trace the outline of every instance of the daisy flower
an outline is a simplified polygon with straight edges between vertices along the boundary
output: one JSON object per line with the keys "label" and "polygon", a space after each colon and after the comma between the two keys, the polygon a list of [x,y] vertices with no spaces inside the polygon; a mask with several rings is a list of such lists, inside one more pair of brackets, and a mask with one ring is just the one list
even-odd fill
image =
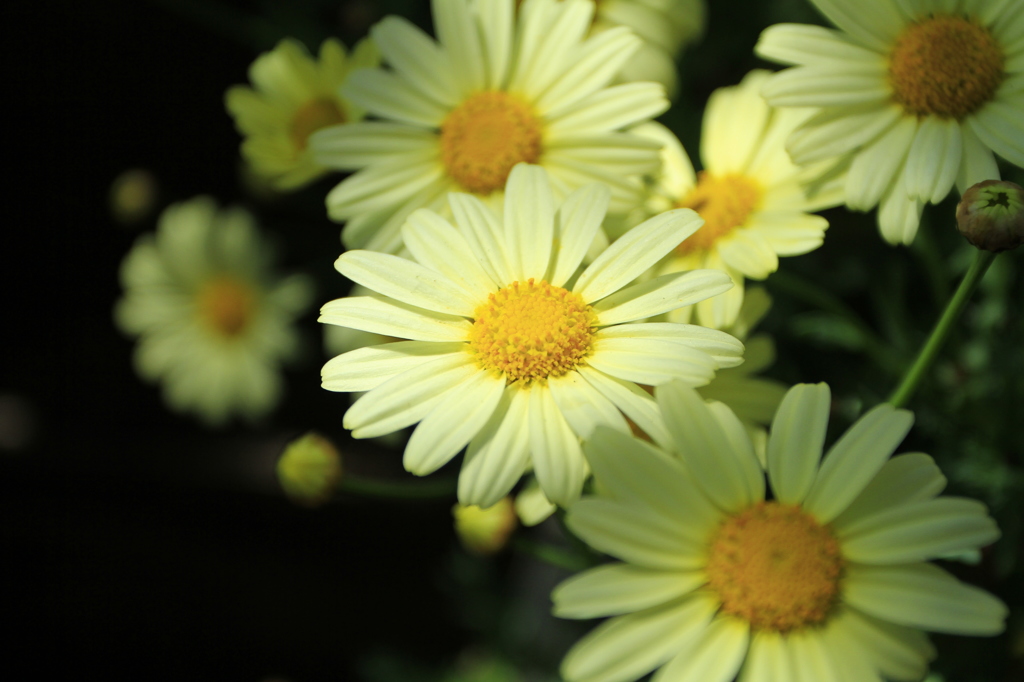
{"label": "daisy flower", "polygon": [[[696,320],[703,325],[721,329],[734,324],[744,298],[744,278],[763,279],[778,268],[778,257],[804,254],[821,246],[828,221],[810,212],[843,203],[841,188],[832,182],[809,196],[806,186],[813,181],[822,182],[833,164],[819,164],[803,168],[793,165],[783,146],[783,140],[810,111],[772,110],[758,93],[770,73],[754,70],[737,86],[716,89],[705,108],[700,154],[704,170],[697,174],[678,139],[662,125],[650,122],[634,131],[662,144],[662,170],[652,181],[646,205],[632,221],[676,207],[694,208],[706,222],[703,227],[682,243],[654,270],[655,274],[701,268],[717,269],[727,273],[736,285],[725,295],[706,300],[696,307]],[[683,309],[673,319],[685,322],[692,313]]]}
{"label": "daisy flower", "polygon": [[772,77],[762,92],[773,106],[822,107],[822,111],[803,123],[787,140],[787,147],[797,164],[839,155],[851,162],[846,182],[846,203],[850,208],[866,211],[879,205],[878,222],[883,237],[892,244],[913,242],[924,203],[939,203],[956,183],[960,193],[979,181],[1000,178],[993,152],[1020,167],[1024,164],[1024,4],[1016,0],[810,0],[839,30],[807,25],[781,24],[767,28],[755,49],[760,56],[794,66]]}
{"label": "daisy flower", "polygon": [[258,235],[252,216],[241,208],[218,210],[212,198],[200,197],[168,207],[162,214],[155,234],[140,237],[122,263],[120,277],[125,294],[115,306],[115,321],[124,333],[138,338],[134,359],[137,373],[146,381],[162,383],[164,400],[173,410],[193,413],[211,425],[222,424],[234,413],[251,420],[268,412],[277,402],[283,389],[278,365],[294,356],[299,342],[293,320],[307,309],[312,294],[310,282],[302,275],[279,280],[271,273],[272,250]]}
{"label": "daisy flower", "polygon": [[636,383],[657,385],[678,377],[693,386],[708,382],[718,367],[739,364],[742,344],[727,334],[690,325],[634,322],[721,292],[730,286],[727,276],[713,271],[675,273],[629,287],[629,283],[701,224],[698,216],[690,210],[676,210],[651,219],[611,246],[577,277],[577,270],[601,223],[609,199],[606,187],[591,184],[573,192],[557,209],[544,169],[522,163],[510,173],[503,216],[499,219],[476,197],[454,192],[449,198],[456,225],[425,209],[412,213],[402,233],[415,261],[373,251],[347,251],[335,264],[340,273],[377,293],[371,296],[342,298],[325,304],[320,321],[409,340],[355,350],[330,360],[322,370],[324,388],[336,391],[368,391],[345,413],[344,424],[357,439],[378,436],[417,423],[403,455],[406,469],[423,476],[444,465],[468,444],[459,479],[459,502],[486,508],[505,496],[530,465],[546,498],[564,507],[577,498],[588,472],[579,441],[600,423],[628,433],[625,414],[659,442],[668,436],[653,400]]}
{"label": "daisy flower", "polygon": [[356,45],[351,55],[346,56],[345,47],[336,39],[327,39],[321,46],[318,60],[311,57],[302,44],[293,39],[284,39],[273,50],[259,56],[249,68],[249,78],[256,89],[241,85],[231,87],[225,94],[225,104],[244,140],[241,147],[242,156],[258,175],[269,180],[278,190],[292,190],[308,183],[327,172],[327,168],[315,161],[308,145],[309,135],[323,127],[354,122],[363,118],[364,111],[341,95],[339,89],[354,68],[378,66],[379,55],[371,42],[365,40]]}
{"label": "daisy flower", "polygon": [[930,457],[919,452],[890,457],[911,426],[912,414],[884,403],[866,413],[822,456],[831,399],[827,385],[797,385],[787,393],[772,424],[767,453],[767,472],[759,465],[743,427],[722,403],[706,404],[694,390],[673,381],[655,391],[672,436],[675,457],[631,437],[601,428],[585,447],[601,496],[581,500],[568,512],[568,526],[593,547],[623,560],[583,572],[558,586],[553,593],[556,615],[573,618],[613,617],[576,644],[563,661],[562,674],[570,682],[618,682],[636,679],[658,667],[652,681],[713,682],[779,680],[802,682],[921,680],[935,652],[923,631],[993,636],[1003,630],[1007,608],[997,598],[952,576],[928,560],[978,548],[997,540],[999,532],[982,503],[962,498],[937,497],[946,482]]}
{"label": "daisy flower", "polygon": [[619,79],[625,82],[647,80],[660,82],[670,94],[676,91],[678,78],[675,60],[682,48],[700,36],[705,27],[706,9],[704,0],[600,0],[596,0],[596,16],[590,33],[595,34],[616,26],[626,26],[636,33],[644,42],[636,52],[624,65],[619,73]]}
{"label": "daisy flower", "polygon": [[512,0],[432,0],[437,42],[400,17],[388,16],[372,28],[371,34],[390,69],[371,69],[354,72],[342,92],[379,120],[326,129],[310,138],[319,162],[329,167],[357,172],[339,184],[326,198],[331,219],[347,222],[341,238],[347,247],[396,253],[401,245],[401,227],[411,211],[424,206],[447,215],[446,194],[451,191],[476,194],[499,209],[508,173],[520,161],[547,168],[558,199],[586,183],[603,182],[611,188],[611,211],[625,212],[643,199],[638,175],[658,167],[658,143],[620,131],[664,111],[668,105],[662,86],[653,82],[607,86],[642,41],[620,26],[586,39],[595,7],[589,0],[526,0],[517,14]]}

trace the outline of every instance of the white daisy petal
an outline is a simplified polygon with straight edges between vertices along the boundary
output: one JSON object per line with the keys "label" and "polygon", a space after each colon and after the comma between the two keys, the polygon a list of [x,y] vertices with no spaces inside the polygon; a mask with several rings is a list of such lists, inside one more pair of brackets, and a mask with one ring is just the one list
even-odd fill
{"label": "white daisy petal", "polygon": [[475,302],[485,301],[488,295],[500,287],[481,267],[478,258],[461,233],[446,220],[432,211],[422,209],[411,213],[403,229],[403,242],[418,262],[440,273],[466,291]]}
{"label": "white daisy petal", "polygon": [[914,239],[919,225],[924,203],[920,200],[909,197],[905,192],[904,173],[897,173],[896,182],[881,199],[878,214],[878,221],[881,234],[886,241],[891,244],[910,244]]}
{"label": "white daisy petal", "polygon": [[598,314],[598,323],[603,326],[619,324],[652,317],[708,299],[728,290],[734,285],[728,274],[717,270],[695,270],[667,274],[630,286],[599,301],[594,307]]}
{"label": "white daisy petal", "polygon": [[582,366],[577,370],[591,385],[615,404],[618,408],[659,446],[666,447],[671,440],[656,403],[648,393],[632,382],[622,380],[586,366]]}
{"label": "white daisy petal", "polygon": [[360,348],[334,357],[323,366],[321,373],[323,388],[333,391],[358,392],[369,391],[395,376],[420,365],[435,357],[465,352],[465,344],[460,342],[444,343],[416,341],[404,341]]}
{"label": "white daisy petal", "polygon": [[815,480],[827,430],[828,418],[831,408],[831,391],[825,383],[813,384],[798,384],[789,390],[780,405],[772,422],[767,448],[768,474],[776,499],[785,504],[801,504]]}
{"label": "white daisy petal", "polygon": [[625,27],[615,27],[591,37],[581,45],[571,66],[562,73],[535,101],[536,111],[543,117],[554,118],[569,110],[576,102],[606,86],[633,52],[640,46],[641,40]]}
{"label": "white daisy petal", "polygon": [[568,196],[558,209],[555,221],[555,244],[553,256],[553,270],[549,280],[552,285],[561,287],[576,271],[597,234],[608,207],[609,191],[605,185],[591,184],[580,188]]}
{"label": "white daisy petal", "polygon": [[970,125],[964,125],[960,127],[963,146],[962,160],[957,176],[956,185],[961,194],[971,186],[986,179],[1000,179],[1000,174],[993,153],[977,136]]}
{"label": "white daisy petal", "polygon": [[568,507],[579,497],[583,482],[588,472],[578,438],[560,412],[549,390],[545,386],[535,385],[529,391],[529,415],[528,419],[532,460],[536,476],[546,497],[552,502],[563,507]]}
{"label": "white daisy petal", "polygon": [[623,176],[603,167],[581,162],[565,155],[547,155],[543,160],[544,166],[550,173],[552,184],[557,188],[561,186],[561,193],[567,193],[570,188],[593,183],[605,184],[611,191],[609,209],[610,213],[625,213],[635,209],[643,200],[643,189],[638,179],[634,177]]}
{"label": "white daisy petal", "polygon": [[656,606],[689,593],[706,582],[706,576],[700,571],[674,571],[654,570],[621,563],[612,563],[583,572],[563,582],[552,593],[553,615],[564,618],[585,619],[623,614]]}
{"label": "white daisy petal", "polygon": [[745,661],[736,682],[773,682],[777,680],[796,680],[794,662],[792,658],[786,641],[780,633],[769,630],[762,630],[752,633],[749,650]]}
{"label": "white daisy petal", "polygon": [[379,121],[371,121],[323,128],[313,133],[308,142],[317,163],[329,168],[344,170],[356,170],[371,164],[393,162],[404,157],[421,158],[437,149],[437,137],[433,132],[405,124]]}
{"label": "white daisy petal", "polygon": [[800,24],[784,24],[772,25],[763,31],[755,47],[755,53],[763,58],[789,65],[809,65],[830,61],[842,63],[853,62],[864,62],[884,67],[885,58],[879,52],[862,47],[840,32],[824,27]]}
{"label": "white daisy petal", "polygon": [[908,411],[894,408],[885,402],[875,407],[853,424],[826,454],[816,478],[804,501],[804,508],[821,523],[828,523],[842,512],[860,493],[879,470],[906,435],[913,422],[913,415]]}
{"label": "white daisy petal", "polygon": [[792,67],[773,75],[762,90],[764,96],[773,107],[821,107],[854,106],[870,103],[882,104],[891,96],[885,77],[884,67],[867,66],[862,64],[849,65],[815,64],[817,65]]}
{"label": "white daisy petal", "polygon": [[[708,101],[703,118],[700,155],[708,172],[718,175],[745,172],[758,139],[763,135],[770,111],[768,105],[760,95],[758,87],[719,88],[713,92]],[[749,74],[743,81],[763,82],[768,74],[762,71]]]}
{"label": "white daisy petal", "polygon": [[795,674],[793,679],[808,682],[844,682],[843,676],[825,644],[822,637],[813,629],[802,629],[790,633],[786,642],[795,667]]}
{"label": "white daisy petal", "polygon": [[510,91],[521,92],[532,100],[538,97],[561,72],[555,66],[567,59],[568,52],[577,44],[587,30],[593,13],[593,7],[585,3],[563,3],[535,2],[531,12],[520,12],[519,19],[518,44],[514,50],[519,54],[508,85]]}
{"label": "white daisy petal", "polygon": [[640,120],[648,119],[661,113],[667,108],[664,88],[655,83],[643,82],[635,82],[622,84],[600,90],[583,99],[551,120],[547,130],[549,137],[555,139],[564,134],[582,134],[612,130],[619,130]]}
{"label": "white daisy petal", "polygon": [[507,284],[515,280],[510,264],[507,259],[504,239],[501,235],[501,228],[498,220],[486,205],[472,195],[452,192],[447,196],[457,225],[473,251],[477,255],[477,260],[491,278],[498,284]]}
{"label": "white daisy petal", "polygon": [[938,203],[948,194],[955,180],[961,164],[962,152],[962,140],[959,121],[953,120],[945,120],[930,116],[922,119],[908,153],[905,170],[907,181],[907,191],[911,196],[933,203]]}
{"label": "white daisy petal", "polygon": [[369,167],[351,176],[330,191],[326,199],[329,215],[336,220],[346,220],[361,213],[369,213],[403,203],[410,197],[440,180],[443,174],[431,158],[406,158]]}
{"label": "white daisy petal", "polygon": [[847,175],[846,186],[847,205],[856,210],[868,210],[876,205],[885,191],[891,188],[893,181],[904,161],[915,136],[919,124],[915,118],[905,117],[856,156]]}
{"label": "white daisy petal", "polygon": [[757,233],[771,250],[779,256],[801,255],[820,247],[824,239],[824,234],[828,226],[827,220],[820,216],[794,212],[776,211],[778,212],[763,212],[751,217],[747,224],[747,230]]}
{"label": "white daisy petal", "polygon": [[[720,402],[712,402],[707,404],[711,413],[716,420],[726,438],[728,446],[736,458],[744,460],[757,459],[754,446],[748,433],[747,429],[730,407]],[[759,468],[759,476],[750,476],[748,482],[753,491],[754,499],[763,499],[765,495],[765,480]]]}
{"label": "white daisy petal", "polygon": [[806,164],[847,153],[868,144],[887,131],[903,117],[902,107],[894,104],[880,108],[876,102],[856,107],[827,108],[816,114],[791,133],[785,144],[795,163]]}
{"label": "white daisy petal", "polygon": [[548,140],[545,147],[545,162],[570,160],[582,164],[599,165],[609,171],[629,175],[648,174],[657,170],[659,165],[658,146],[656,142],[627,133],[602,131],[598,133],[584,134],[564,134]]}
{"label": "white daisy petal", "polygon": [[448,113],[446,107],[440,103],[408,88],[404,81],[394,74],[382,69],[360,69],[350,75],[342,89],[343,95],[368,111],[382,118],[434,128],[438,127]]}
{"label": "white daisy petal", "polygon": [[466,505],[476,505],[486,509],[496,503],[508,493],[523,474],[529,463],[528,392],[510,385],[505,390],[501,400],[490,419],[470,441],[458,480],[458,495],[460,503]]}
{"label": "white daisy petal", "polygon": [[703,632],[713,613],[716,605],[713,599],[702,593],[697,593],[687,598],[635,613],[614,618],[604,623],[578,642],[568,653],[561,666],[562,676],[569,682],[625,682],[639,678],[671,658],[678,650]]}
{"label": "white daisy petal", "polygon": [[876,475],[858,496],[831,524],[841,537],[848,526],[868,516],[885,511],[906,503],[935,498],[945,487],[947,481],[930,456],[922,453],[907,453],[895,456],[885,463]]}
{"label": "white daisy petal", "polygon": [[730,280],[733,285],[722,293],[697,302],[695,307],[699,323],[717,329],[733,326],[737,320],[742,307],[745,287],[743,274],[725,264],[720,255],[718,249],[714,249],[705,255],[702,266],[723,272]]}
{"label": "white daisy petal", "polygon": [[726,238],[719,240],[717,247],[719,257],[730,268],[752,279],[764,279],[778,268],[778,257],[765,238],[759,232],[749,229],[737,229]]}
{"label": "white daisy petal", "polygon": [[509,176],[506,191],[507,199],[504,203],[504,235],[515,279],[522,282],[533,279],[539,282],[546,274],[551,257],[555,210],[554,201],[546,173],[541,167],[525,164],[519,164],[513,168]]}
{"label": "white daisy petal", "polygon": [[1007,102],[997,101],[990,102],[973,115],[965,119],[972,130],[985,145],[1015,165],[1024,167],[1024,125],[1020,120],[1020,112],[1024,107],[1024,93]]}
{"label": "white daisy petal", "polygon": [[478,15],[477,21],[483,42],[483,50],[485,58],[485,89],[493,90],[500,89],[506,82],[512,54],[512,42],[515,19],[515,13],[513,5],[507,2],[485,2],[475,4],[474,8]]}
{"label": "white daisy petal", "polygon": [[899,33],[907,22],[890,0],[862,0],[855,5],[839,0],[812,0],[813,4],[834,24],[867,47],[882,54],[886,54]]}
{"label": "white daisy petal", "polygon": [[918,564],[879,567],[850,564],[847,568],[843,599],[853,607],[878,618],[898,624],[930,631],[967,635],[988,636],[999,634],[1004,630],[1007,608],[1001,601],[981,589],[961,582],[943,570],[930,564]]}
{"label": "white daisy petal", "polygon": [[342,298],[329,302],[322,307],[319,322],[353,328],[397,338],[421,341],[465,341],[471,324],[463,318],[439,313],[430,313],[420,308],[382,297],[367,296]]}
{"label": "white daisy petal", "polygon": [[605,328],[598,333],[601,338],[625,338],[670,340],[707,353],[718,362],[720,367],[730,367],[740,364],[744,346],[737,338],[724,332],[696,325],[673,323],[636,323]]}
{"label": "white daisy petal", "polygon": [[855,640],[845,622],[849,614],[856,611],[841,603],[836,607],[835,615],[820,632],[820,637],[823,647],[833,661],[834,669],[838,672],[840,682],[884,682],[871,660],[859,646],[850,646]]}
{"label": "white daisy petal", "polygon": [[615,377],[645,385],[658,386],[674,379],[681,380],[689,386],[705,385],[713,378],[717,363],[709,356],[701,351],[683,346],[670,340],[653,339],[605,338],[598,336],[594,340],[593,353],[587,360],[588,364],[598,370]]}
{"label": "white daisy petal", "polygon": [[917,630],[878,619],[848,607],[836,620],[836,624],[848,638],[859,643],[861,650],[887,678],[898,680],[920,680],[926,675],[929,662],[936,657],[936,652],[925,634]]}
{"label": "white daisy petal", "polygon": [[493,413],[504,391],[505,383],[504,377],[478,371],[470,378],[459,385],[459,390],[450,395],[425,416],[413,432],[404,451],[403,464],[408,471],[417,475],[426,475],[438,469],[456,455],[487,422]]}
{"label": "white daisy petal", "polygon": [[335,268],[346,277],[374,291],[390,298],[428,310],[440,313],[470,317],[479,302],[464,288],[441,273],[404,258],[387,254],[361,250],[344,252],[335,262]]}
{"label": "white daisy petal", "polygon": [[344,416],[343,424],[346,429],[352,430],[354,438],[369,438],[387,434],[415,423],[430,413],[438,402],[469,381],[478,371],[470,356],[466,354],[445,356],[422,364],[389,380],[361,397],[351,406]]}
{"label": "white daisy petal", "polygon": [[758,491],[763,489],[763,473],[757,459],[733,451],[725,434],[700,396],[692,389],[676,381],[657,387],[655,395],[678,452],[710,499],[723,511],[735,512],[759,500]]}
{"label": "white daisy petal", "polygon": [[574,432],[582,438],[590,438],[596,426],[601,425],[616,429],[623,433],[629,433],[629,427],[622,414],[610,401],[597,391],[577,372],[573,371],[559,377],[550,377],[547,383],[555,404]]}
{"label": "white daisy petal", "polygon": [[909,503],[865,517],[844,527],[841,536],[844,556],[852,561],[869,564],[890,564],[923,561],[958,552],[988,545],[999,538],[999,531],[984,505],[977,501],[951,497],[944,497]]}
{"label": "white daisy petal", "polygon": [[457,82],[459,90],[463,95],[482,90],[485,82],[483,48],[475,19],[468,3],[463,0],[432,0],[434,28],[439,41],[453,64],[458,66],[453,75]]}
{"label": "white daisy petal", "polygon": [[404,18],[392,15],[383,18],[371,28],[370,34],[380,50],[385,60],[399,75],[406,86],[417,90],[422,95],[450,107],[458,103],[458,87],[452,75],[454,70],[447,53],[421,30]]}
{"label": "white daisy petal", "polygon": [[573,290],[589,302],[595,302],[616,291],[635,279],[703,225],[703,219],[690,209],[674,209],[658,215],[631,229],[608,248],[582,273]]}
{"label": "white daisy petal", "polygon": [[729,682],[734,679],[748,652],[750,636],[750,628],[748,624],[739,619],[719,615],[651,678],[653,682],[672,682],[698,680],[702,682]]}

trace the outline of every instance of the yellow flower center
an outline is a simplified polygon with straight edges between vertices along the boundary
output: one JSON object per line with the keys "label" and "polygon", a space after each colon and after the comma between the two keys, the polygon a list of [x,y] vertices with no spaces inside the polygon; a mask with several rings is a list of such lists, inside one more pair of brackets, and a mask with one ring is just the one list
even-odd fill
{"label": "yellow flower center", "polygon": [[527,104],[517,97],[501,91],[485,91],[473,95],[452,111],[441,124],[441,150],[442,160],[449,174],[466,190],[477,194],[486,195],[504,187],[508,175],[514,165],[521,162],[533,163],[537,161],[542,151],[540,122]]}
{"label": "yellow flower center", "polygon": [[200,318],[207,327],[216,334],[230,339],[242,334],[254,315],[256,306],[255,295],[250,285],[230,276],[221,276],[210,281],[200,290],[197,303]]}
{"label": "yellow flower center", "polygon": [[992,98],[1004,78],[1004,54],[987,28],[963,17],[938,14],[907,26],[897,39],[890,55],[889,76],[894,99],[907,113],[919,116],[933,115],[946,119],[962,119],[978,109]]}
{"label": "yellow flower center", "polygon": [[544,281],[536,282],[531,278],[526,283],[516,282],[490,295],[488,301],[476,309],[474,323],[469,335],[470,347],[483,369],[503,372],[508,382],[539,380],[564,375],[579,365],[591,349],[596,319],[591,307],[585,304],[580,296]]}
{"label": "yellow flower center", "polygon": [[683,256],[698,251],[708,251],[719,239],[745,223],[760,201],[763,192],[754,180],[740,174],[729,174],[717,177],[703,170],[698,175],[698,183],[677,205],[681,208],[691,208],[705,220],[705,224],[676,247],[677,254]]}
{"label": "yellow flower center", "polygon": [[317,99],[302,105],[295,113],[292,119],[289,132],[293,143],[297,150],[302,151],[306,149],[309,136],[314,132],[325,127],[345,122],[345,117],[336,101],[328,99]]}
{"label": "yellow flower center", "polygon": [[730,518],[721,525],[712,541],[707,569],[710,586],[722,600],[725,612],[747,620],[753,628],[782,632],[820,624],[826,620],[837,600],[843,563],[838,542],[830,530],[819,524],[799,507],[772,502],[761,502]]}

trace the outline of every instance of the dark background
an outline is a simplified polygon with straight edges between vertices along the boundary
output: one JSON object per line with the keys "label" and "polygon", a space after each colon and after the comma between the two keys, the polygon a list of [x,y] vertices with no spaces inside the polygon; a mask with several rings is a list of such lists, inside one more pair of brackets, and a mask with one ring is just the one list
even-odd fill
{"label": "dark background", "polygon": [[[281,270],[306,270],[318,281],[317,304],[344,294],[346,285],[330,266],[341,250],[337,226],[325,218],[322,202],[335,177],[277,201],[259,201],[239,181],[236,132],[221,103],[226,87],[244,82],[251,59],[289,34],[314,47],[331,33],[351,44],[380,15],[395,11],[428,26],[426,2],[111,2],[27,3],[6,8],[12,29],[6,62],[14,111],[5,216],[3,346],[0,377],[0,539],[10,576],[3,581],[4,615],[19,634],[10,642],[12,679],[39,679],[51,668],[76,679],[303,680],[435,679],[467,650],[496,651],[524,666],[533,679],[552,667],[582,628],[547,618],[546,594],[563,573],[516,554],[486,560],[469,557],[458,546],[451,528],[450,501],[390,503],[347,497],[317,510],[298,508],[279,494],[273,464],[284,443],[312,427],[338,440],[350,471],[401,477],[400,455],[346,439],[340,423],[347,399],[319,389],[320,339],[313,310],[302,320],[308,346],[305,361],[289,371],[287,399],[265,422],[213,431],[163,409],[157,388],[139,383],[130,366],[132,345],[111,323],[119,263],[140,231],[153,229],[154,216],[132,228],[113,223],[106,201],[111,181],[129,167],[148,168],[159,179],[160,207],[201,194],[249,206],[281,246]],[[1020,492],[1024,491],[1019,424],[1024,392],[1022,257],[1004,255],[998,280],[984,288],[933,377],[913,404],[919,424],[903,449],[922,449],[936,456],[950,477],[952,491],[988,501],[1007,537],[977,567],[953,567],[961,576],[994,591],[1021,614]],[[942,290],[956,284],[940,265],[963,261],[959,237],[950,229],[953,200],[927,214],[921,231],[935,234],[910,249],[890,249],[879,240],[872,218],[833,209],[828,239],[820,252],[783,262],[795,276],[812,280],[867,321],[897,362],[911,357],[938,313]],[[829,380],[837,400],[832,431],[840,433],[863,407],[882,400],[897,379],[864,357],[864,340],[834,315],[769,279],[777,304],[764,327],[776,335],[781,356],[770,374],[787,382]],[[777,21],[818,22],[807,2],[780,0],[764,3],[710,3],[710,36],[686,53],[681,97],[664,119],[695,150],[703,104],[713,88],[735,83],[758,62],[750,52],[760,30]],[[936,638],[941,654],[936,666],[951,680],[1021,680],[1019,616],[1008,634],[992,639]]]}

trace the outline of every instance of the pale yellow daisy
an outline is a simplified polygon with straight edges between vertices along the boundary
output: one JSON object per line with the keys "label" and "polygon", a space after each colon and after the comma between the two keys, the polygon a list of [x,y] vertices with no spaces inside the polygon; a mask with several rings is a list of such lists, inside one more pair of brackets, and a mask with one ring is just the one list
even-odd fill
{"label": "pale yellow daisy", "polygon": [[629,284],[701,224],[696,213],[683,209],[659,215],[618,240],[577,276],[579,266],[604,217],[609,193],[603,185],[585,185],[557,206],[544,169],[520,163],[510,174],[503,216],[496,216],[476,197],[455,192],[449,196],[455,224],[426,209],[413,212],[402,231],[405,244],[416,260],[370,251],[349,251],[335,265],[344,276],[378,293],[370,296],[342,298],[324,305],[320,321],[410,340],[360,349],[331,359],[322,370],[324,388],[336,391],[368,391],[345,413],[344,424],[357,439],[377,436],[417,423],[404,454],[405,468],[417,475],[432,473],[469,444],[459,478],[459,502],[487,508],[506,494],[531,465],[546,498],[564,507],[577,498],[588,472],[579,443],[600,423],[628,433],[627,416],[661,443],[668,436],[654,402],[636,383],[657,385],[678,377],[693,386],[708,383],[717,368],[739,364],[742,344],[727,334],[690,325],[634,322],[724,291],[731,285],[723,273],[712,271],[674,273],[636,285]]}
{"label": "pale yellow daisy", "polygon": [[772,424],[765,472],[757,461],[750,442],[735,416],[719,402],[708,405],[694,390],[673,381],[655,390],[673,438],[673,455],[611,430],[599,429],[584,447],[601,495],[582,499],[569,510],[567,525],[590,545],[621,560],[577,575],[555,588],[555,615],[572,618],[612,617],[576,644],[563,660],[562,675],[568,682],[622,682],[634,680],[657,668],[651,682],[860,682],[922,679],[935,652],[924,631],[987,636],[1002,632],[1008,608],[988,592],[963,583],[928,560],[985,546],[1000,536],[982,503],[963,498],[938,497],[946,481],[930,457],[920,452],[891,456],[911,426],[913,415],[884,403],[865,414],[821,458],[831,401],[827,385],[797,385],[787,393]]}
{"label": "pale yellow daisy", "polygon": [[389,68],[356,71],[343,88],[344,95],[380,120],[321,130],[310,139],[319,162],[330,167],[357,172],[339,184],[326,198],[331,219],[347,222],[341,235],[346,247],[395,252],[401,248],[401,226],[412,211],[423,206],[447,215],[446,194],[451,191],[468,192],[487,200],[498,211],[509,170],[521,161],[547,168],[557,199],[585,184],[598,181],[611,187],[611,211],[628,212],[643,200],[638,174],[654,171],[658,164],[658,143],[622,131],[667,109],[663,86],[653,83],[608,84],[642,41],[622,26],[585,39],[595,7],[589,0],[526,0],[517,14],[512,0],[432,0],[436,41],[402,18],[389,15],[370,30]]}
{"label": "pale yellow daisy", "polygon": [[[752,70],[738,86],[720,88],[713,93],[705,109],[700,152],[704,170],[697,174],[679,140],[663,126],[651,122],[634,131],[662,143],[662,170],[652,181],[646,206],[632,221],[677,207],[694,208],[705,220],[704,227],[679,245],[653,272],[657,274],[699,268],[710,268],[725,271],[737,285],[724,295],[703,301],[693,310],[674,312],[675,320],[686,321],[694,311],[700,324],[720,329],[734,324],[743,302],[745,278],[762,280],[778,268],[778,257],[803,254],[821,246],[828,221],[812,212],[842,203],[841,185],[826,178],[834,163],[797,168],[790,160],[782,144],[787,135],[812,112],[769,108],[759,93],[770,73]],[[814,180],[823,185],[811,193],[808,187]]]}
{"label": "pale yellow daisy", "polygon": [[259,56],[249,68],[249,78],[254,87],[232,86],[225,94],[225,104],[244,140],[241,147],[241,154],[257,175],[268,180],[279,190],[295,189],[323,175],[328,169],[316,161],[308,145],[308,138],[315,131],[328,126],[350,123],[361,120],[366,112],[340,94],[340,88],[354,68],[378,66],[380,58],[372,42],[365,40],[356,45],[351,55],[347,56],[343,45],[337,39],[327,39],[321,46],[318,60],[311,57],[304,46],[294,39],[284,39],[273,50]]}
{"label": "pale yellow daisy", "polygon": [[275,406],[283,390],[279,365],[295,356],[299,339],[293,321],[308,308],[313,288],[307,277],[297,275],[281,280],[272,274],[273,250],[258,234],[252,215],[239,208],[219,210],[211,197],[200,197],[168,207],[161,216],[155,235],[141,236],[120,266],[124,294],[115,307],[115,321],[124,332],[139,339],[134,356],[136,370],[144,380],[162,384],[164,400],[173,410],[194,413],[210,424],[221,424],[234,414],[251,419],[263,415]]}
{"label": "pale yellow daisy", "polygon": [[879,205],[878,222],[883,237],[892,244],[913,242],[924,203],[941,201],[956,183],[960,193],[979,181],[1000,178],[993,152],[1018,166],[1024,166],[1024,4],[1018,0],[810,0],[839,30],[807,25],[781,24],[767,28],[755,49],[760,56],[794,66],[772,77],[762,92],[773,106],[822,107],[822,111],[801,125],[786,144],[796,163],[803,163],[838,155],[852,161],[846,183],[846,204],[854,209],[867,211]]}

